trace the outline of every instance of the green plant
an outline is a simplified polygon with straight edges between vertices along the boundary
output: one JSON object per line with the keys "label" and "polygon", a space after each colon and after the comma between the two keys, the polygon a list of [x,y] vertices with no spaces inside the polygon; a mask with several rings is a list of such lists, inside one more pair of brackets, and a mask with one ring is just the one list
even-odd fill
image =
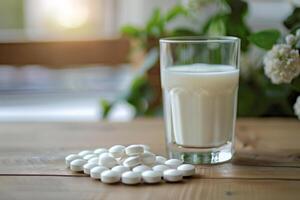
{"label": "green plant", "polygon": [[[113,102],[102,101],[102,105],[105,117],[109,112],[110,108],[118,101],[126,101],[136,109],[136,115],[148,115],[161,114],[161,106],[152,107],[150,106],[155,97],[155,91],[149,83],[149,77],[147,72],[153,68],[158,66],[158,39],[162,37],[173,36],[191,36],[208,35],[212,36],[227,35],[236,36],[241,39],[241,43],[242,57],[247,58],[251,49],[255,46],[266,51],[271,49],[274,44],[281,40],[281,33],[277,30],[273,29],[265,30],[253,33],[248,25],[246,21],[248,14],[248,5],[246,1],[240,0],[214,0],[213,2],[218,4],[218,11],[211,15],[204,24],[199,22],[191,12],[202,12],[195,10],[191,11],[189,7],[185,7],[181,5],[176,5],[164,14],[159,9],[155,9],[144,27],[138,27],[130,25],[124,26],[121,31],[125,35],[139,43],[132,51],[145,51],[146,53],[143,66],[137,74],[128,90]],[[241,76],[240,81],[238,112],[238,116],[293,116],[292,106],[299,92],[300,84],[300,77],[293,80],[292,84],[285,84],[275,85],[263,74],[263,62],[258,62],[256,67],[251,67],[251,69],[246,77]],[[300,8],[295,8],[293,12],[283,23],[290,32],[294,33],[300,26]],[[193,27],[183,26],[178,26],[169,30],[167,26],[179,17],[181,17],[193,23]],[[197,4],[197,0],[193,0],[193,5]]]}

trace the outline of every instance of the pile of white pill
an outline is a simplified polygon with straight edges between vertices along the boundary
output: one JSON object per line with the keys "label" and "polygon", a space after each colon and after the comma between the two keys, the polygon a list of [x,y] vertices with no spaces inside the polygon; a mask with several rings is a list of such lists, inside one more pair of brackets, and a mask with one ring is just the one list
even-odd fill
{"label": "pile of white pill", "polygon": [[168,182],[177,182],[182,181],[183,177],[189,177],[195,175],[195,166],[190,164],[183,164],[182,160],[172,159],[167,160],[165,157],[157,155],[151,152],[149,146],[145,145],[131,145],[126,147],[122,145],[115,145],[108,149],[104,148],[100,148],[93,151],[89,150],[84,150],[76,154],[68,155],[65,159],[66,164],[70,169],[71,171],[84,173],[90,175],[91,178],[101,180],[101,182],[110,184],[120,182],[130,185],[140,184],[141,182],[150,184],[159,183],[163,181]]}

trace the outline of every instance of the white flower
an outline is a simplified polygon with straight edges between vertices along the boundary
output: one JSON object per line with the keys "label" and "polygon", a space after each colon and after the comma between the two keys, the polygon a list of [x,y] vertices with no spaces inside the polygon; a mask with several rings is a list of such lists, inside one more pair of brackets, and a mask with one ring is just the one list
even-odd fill
{"label": "white flower", "polygon": [[297,116],[300,121],[300,96],[298,96],[296,101],[294,105],[294,110],[296,116],[297,114]]}
{"label": "white flower", "polygon": [[278,44],[273,46],[272,50],[269,51],[266,55],[264,59],[264,71],[267,77],[269,77],[274,84],[286,83],[290,83],[291,82],[293,78],[297,77],[300,73],[300,57],[298,51],[299,50],[291,49],[293,48],[289,45],[283,44]]}
{"label": "white flower", "polygon": [[287,35],[285,39],[287,44],[293,46],[295,43],[296,45],[297,39],[294,35],[290,34],[288,35]]}

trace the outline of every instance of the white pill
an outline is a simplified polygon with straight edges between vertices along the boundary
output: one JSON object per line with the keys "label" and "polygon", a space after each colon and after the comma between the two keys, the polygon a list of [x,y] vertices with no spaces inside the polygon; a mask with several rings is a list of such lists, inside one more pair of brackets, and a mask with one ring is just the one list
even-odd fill
{"label": "white pill", "polygon": [[95,157],[99,157],[95,154],[88,154],[83,157],[84,160],[88,160]]}
{"label": "white pill", "polygon": [[73,160],[70,164],[70,169],[75,172],[79,172],[83,171],[83,167],[87,162],[86,160],[82,159],[75,159],[77,160]]}
{"label": "white pill", "polygon": [[122,174],[122,183],[131,185],[135,184],[139,184],[141,181],[141,174],[136,172],[130,171],[128,171]]}
{"label": "white pill", "polygon": [[116,171],[117,172],[121,175],[125,172],[130,171],[130,168],[125,166],[117,165],[119,166],[116,166],[111,169],[112,171]]}
{"label": "white pill", "polygon": [[86,174],[90,174],[90,170],[95,167],[99,165],[96,163],[86,163],[83,167],[85,175]]}
{"label": "white pill", "polygon": [[131,156],[133,157],[128,157],[128,158],[124,160],[123,165],[127,167],[134,167],[140,164],[141,164],[141,160],[139,156]]}
{"label": "white pill", "polygon": [[99,158],[98,157],[94,157],[90,159],[89,158],[88,163],[98,163],[99,162]]}
{"label": "white pill", "polygon": [[101,174],[100,178],[103,183],[107,183],[111,184],[112,183],[116,183],[120,181],[120,174],[118,172],[110,170],[105,170],[107,171],[103,171]]}
{"label": "white pill", "polygon": [[164,164],[167,160],[165,157],[161,156],[156,156],[156,163],[159,164]]}
{"label": "white pill", "polygon": [[101,175],[102,172],[107,170],[109,169],[103,166],[97,166],[95,167],[90,170],[90,174],[91,178],[96,179],[100,179]]}
{"label": "white pill", "polygon": [[65,162],[68,168],[69,166],[70,168],[70,163],[74,160],[78,159],[82,159],[80,158],[82,157],[77,154],[71,154],[66,157],[65,158]]}
{"label": "white pill", "polygon": [[82,151],[81,151],[77,154],[80,156],[84,157],[86,155],[94,153],[93,152],[89,150],[84,150]]}
{"label": "white pill", "polygon": [[103,153],[109,152],[108,151],[108,150],[104,148],[99,148],[94,150],[94,154],[101,155]]}
{"label": "white pill", "polygon": [[170,168],[174,168],[175,169],[184,162],[178,159],[170,159],[166,161],[165,160],[165,165],[169,166]]}
{"label": "white pill", "polygon": [[141,162],[146,165],[151,165],[155,163],[156,159],[156,158],[155,154],[154,154],[150,152],[146,152],[142,154],[141,155]]}
{"label": "white pill", "polygon": [[161,182],[161,179],[162,175],[158,172],[150,170],[143,172],[142,175],[143,181],[146,183],[157,183]]}
{"label": "white pill", "polygon": [[123,163],[128,157],[128,156],[124,154],[125,155],[119,158],[116,158],[117,161],[119,165],[123,165]]}
{"label": "white pill", "polygon": [[140,165],[135,167],[131,170],[134,172],[140,173],[140,174],[145,171],[151,170],[152,169],[148,166],[144,165]]}
{"label": "white pill", "polygon": [[99,160],[101,157],[111,156],[110,157],[112,156],[107,152],[103,153],[99,156]]}
{"label": "white pill", "polygon": [[111,168],[117,165],[118,164],[117,160],[109,155],[109,153],[104,153],[100,155],[98,164],[104,166],[108,168]]}
{"label": "white pill", "polygon": [[178,182],[182,180],[183,176],[182,172],[178,170],[174,169],[169,169],[165,171],[164,170],[163,176],[164,180],[168,182]]}
{"label": "white pill", "polygon": [[129,156],[134,156],[142,154],[144,152],[144,148],[140,145],[131,145],[125,148],[125,153]]}
{"label": "white pill", "polygon": [[190,164],[183,164],[179,166],[178,166],[177,170],[181,171],[182,172],[184,177],[193,176],[195,173],[195,166]]}
{"label": "white pill", "polygon": [[156,172],[157,172],[162,176],[164,171],[169,169],[171,168],[165,165],[157,165],[153,167],[152,166],[152,170]]}
{"label": "white pill", "polygon": [[139,146],[142,146],[144,150],[145,151],[149,151],[150,153],[150,149],[151,150],[149,146],[144,144],[139,144]]}
{"label": "white pill", "polygon": [[125,146],[121,145],[116,145],[112,146],[109,150],[109,153],[115,158],[117,158],[122,157],[125,153]]}

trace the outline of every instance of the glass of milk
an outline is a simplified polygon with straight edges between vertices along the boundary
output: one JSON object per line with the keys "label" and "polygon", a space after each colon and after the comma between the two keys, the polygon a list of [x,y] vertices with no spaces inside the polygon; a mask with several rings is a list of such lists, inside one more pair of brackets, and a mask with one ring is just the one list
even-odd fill
{"label": "glass of milk", "polygon": [[213,164],[227,161],[232,158],[234,151],[233,146],[235,127],[237,98],[239,75],[239,65],[240,43],[239,38],[233,37],[175,37],[162,39],[160,41],[161,84],[163,92],[167,150],[170,157],[181,159],[188,163],[199,164]]}

